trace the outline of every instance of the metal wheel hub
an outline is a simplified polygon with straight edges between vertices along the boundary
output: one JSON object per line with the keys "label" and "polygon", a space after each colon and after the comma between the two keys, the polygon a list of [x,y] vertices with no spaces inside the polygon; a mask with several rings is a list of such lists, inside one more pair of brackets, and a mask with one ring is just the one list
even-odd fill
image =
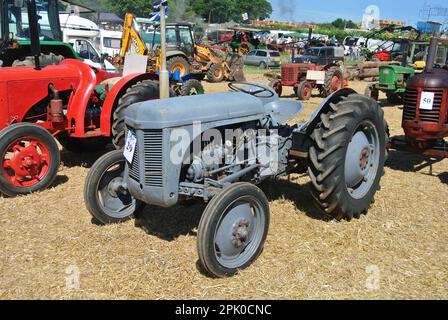
{"label": "metal wheel hub", "polygon": [[15,141],[8,146],[0,160],[2,164],[3,175],[13,184],[18,187],[27,187],[38,183],[43,179],[49,168],[50,158],[49,152],[45,145],[33,137],[28,137],[26,138],[21,138]]}
{"label": "metal wheel hub", "polygon": [[370,150],[368,148],[364,148],[366,149],[363,149],[360,155],[360,163],[359,163],[361,170],[365,170],[367,167],[369,162]]}
{"label": "metal wheel hub", "polygon": [[345,171],[345,181],[347,189],[353,198],[359,199],[365,196],[370,189],[376,176],[379,163],[380,149],[379,136],[374,125],[368,122],[364,125],[360,126],[361,130],[357,131],[353,136],[348,146],[346,155],[344,171]]}
{"label": "metal wheel hub", "polygon": [[118,198],[119,195],[124,193],[123,192],[124,188],[123,187],[123,178],[121,177],[116,177],[109,182],[108,187],[108,191],[111,196],[115,198]]}
{"label": "metal wheel hub", "polygon": [[233,237],[232,244],[237,248],[239,248],[245,244],[249,237],[249,232],[250,222],[247,220],[241,220],[234,229],[233,233]]}

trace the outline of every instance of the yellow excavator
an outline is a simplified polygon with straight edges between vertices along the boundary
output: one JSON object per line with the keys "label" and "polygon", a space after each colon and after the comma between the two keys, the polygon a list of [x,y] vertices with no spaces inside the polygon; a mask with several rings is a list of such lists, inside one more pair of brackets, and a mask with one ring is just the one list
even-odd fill
{"label": "yellow excavator", "polygon": [[[208,80],[212,82],[219,82],[225,80],[230,80],[245,81],[241,56],[229,53],[219,54],[209,46],[196,44],[193,32],[193,26],[188,23],[168,23],[166,27],[167,49],[167,70],[173,74],[178,74],[181,78],[188,74],[200,74],[207,75]],[[124,21],[122,43],[119,60],[122,63],[126,53],[131,53],[144,55],[148,56],[148,72],[156,72],[161,69],[160,50],[160,33],[156,25],[151,33],[146,30],[142,33],[133,13],[126,13]]]}

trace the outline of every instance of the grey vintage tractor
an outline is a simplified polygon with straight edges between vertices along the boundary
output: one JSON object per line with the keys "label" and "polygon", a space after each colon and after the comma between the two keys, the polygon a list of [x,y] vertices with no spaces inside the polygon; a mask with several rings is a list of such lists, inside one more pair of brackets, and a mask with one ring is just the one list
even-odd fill
{"label": "grey vintage tractor", "polygon": [[221,277],[230,276],[250,265],[261,252],[267,235],[270,217],[269,204],[265,195],[257,185],[266,180],[291,174],[308,172],[311,179],[311,191],[317,205],[324,213],[338,220],[358,218],[367,211],[379,186],[384,166],[387,137],[383,113],[376,101],[347,89],[339,90],[324,101],[307,122],[291,125],[287,124],[304,109],[300,101],[280,100],[272,88],[254,84],[232,84],[230,93],[183,97],[137,103],[129,107],[126,118],[127,140],[124,151],[114,151],[105,155],[94,164],[87,177],[85,188],[85,201],[88,209],[95,219],[104,224],[124,221],[141,211],[146,204],[169,208],[184,200],[196,199],[208,203],[198,226],[198,255],[203,266],[212,276]]}

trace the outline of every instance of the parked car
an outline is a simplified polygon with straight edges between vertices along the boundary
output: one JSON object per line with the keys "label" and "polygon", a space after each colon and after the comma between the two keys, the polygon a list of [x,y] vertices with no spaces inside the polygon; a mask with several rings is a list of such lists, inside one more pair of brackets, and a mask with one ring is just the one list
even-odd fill
{"label": "parked car", "polygon": [[254,50],[250,52],[244,57],[244,61],[245,65],[258,66],[262,68],[275,67],[280,67],[281,61],[280,52],[272,50],[263,50]]}
{"label": "parked car", "polygon": [[315,64],[319,66],[325,65],[334,64],[340,61],[344,61],[344,47],[312,47],[307,49],[306,49],[303,55],[293,58],[293,63],[311,63]]}

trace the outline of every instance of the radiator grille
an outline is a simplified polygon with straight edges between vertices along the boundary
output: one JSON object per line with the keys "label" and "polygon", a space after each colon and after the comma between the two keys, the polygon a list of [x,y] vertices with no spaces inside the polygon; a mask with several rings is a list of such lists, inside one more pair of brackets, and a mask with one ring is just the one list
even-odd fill
{"label": "radiator grille", "polygon": [[[135,149],[135,150],[132,163],[129,168],[129,174],[131,178],[137,181],[140,181],[139,174],[139,163],[138,148],[139,150],[138,144]],[[135,134],[135,131],[129,128],[127,129],[136,135]]]}
{"label": "radiator grille", "polygon": [[285,64],[281,66],[282,80],[286,82],[297,81],[299,69],[298,65],[294,64]]}
{"label": "radiator grille", "polygon": [[157,187],[163,187],[163,134],[162,130],[144,130],[144,162],[145,174],[144,181],[146,186]]}
{"label": "radiator grille", "polygon": [[[439,123],[440,119],[441,109],[443,97],[443,90],[431,90],[425,89],[425,91],[434,92],[435,94],[433,109],[429,110],[419,109],[419,120],[426,122]],[[416,120],[416,110],[418,107],[418,91],[415,89],[408,89],[405,94],[404,99],[403,120]]]}

